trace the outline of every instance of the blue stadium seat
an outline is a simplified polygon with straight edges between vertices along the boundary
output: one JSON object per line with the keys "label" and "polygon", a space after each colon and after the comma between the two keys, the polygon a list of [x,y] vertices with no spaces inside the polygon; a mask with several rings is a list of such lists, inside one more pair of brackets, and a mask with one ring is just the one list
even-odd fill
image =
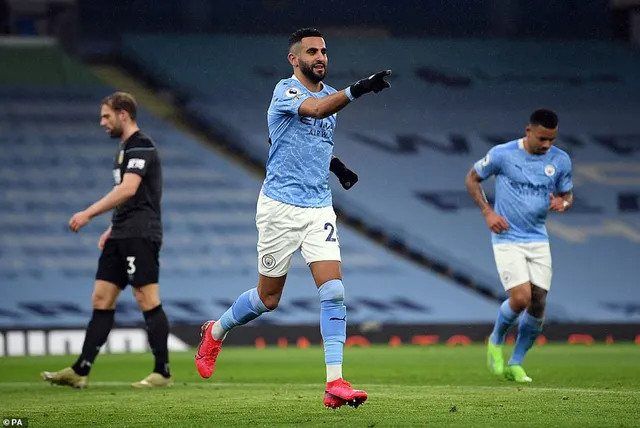
{"label": "blue stadium seat", "polygon": [[[555,270],[549,315],[576,321],[638,321],[640,315],[615,309],[623,302],[640,302],[640,288],[635,287],[640,243],[640,85],[636,75],[640,67],[640,54],[625,46],[602,42],[572,42],[433,40],[409,39],[357,40],[327,38],[331,58],[328,83],[339,89],[377,70],[393,67],[392,88],[377,96],[365,96],[340,113],[335,139],[335,152],[359,173],[361,180],[353,190],[344,194],[333,180],[335,201],[342,209],[460,273],[475,279],[498,294],[502,291],[495,268],[488,230],[464,190],[464,177],[470,166],[495,144],[522,136],[529,115],[535,108],[548,107],[557,111],[561,119],[558,145],[572,155],[577,203],[571,213],[549,216],[549,226]],[[266,108],[277,80],[291,75],[290,67],[281,52],[287,41],[283,37],[185,36],[177,37],[159,36],[131,36],[125,39],[126,52],[148,66],[147,70],[189,99],[191,113],[209,122],[221,138],[229,140],[264,161],[267,154]],[[236,51],[252,51],[251,65]],[[532,64],[530,57],[545,58]]]}
{"label": "blue stadium seat", "polygon": [[[68,219],[75,212],[84,208],[106,193],[113,186],[111,169],[116,147],[98,126],[97,103],[111,90],[107,88],[69,89],[2,88],[0,92],[0,130],[11,128],[11,134],[0,133],[0,207],[0,279],[2,286],[0,305],[0,328],[39,326],[45,321],[50,326],[85,326],[87,313],[70,311],[70,307],[89,308],[98,255],[97,240],[108,224],[109,216],[98,217],[77,235],[67,230]],[[261,180],[142,109],[139,122],[157,142],[163,161],[165,184],[163,199],[165,238],[160,260],[163,304],[170,318],[196,323],[219,315],[239,293],[255,285],[257,278],[255,207]],[[490,323],[497,310],[498,304],[455,285],[448,279],[423,270],[403,260],[343,227],[341,231],[345,275],[352,322],[423,323]],[[306,309],[319,306],[312,279],[301,258],[297,257],[292,267],[280,315],[267,315],[261,323],[317,324],[318,312]],[[139,321],[140,316],[131,318],[119,312],[118,322]],[[135,305],[131,293],[123,293],[123,304]],[[44,304],[53,315],[44,316],[34,309]],[[416,303],[410,309],[405,303],[409,300]]]}

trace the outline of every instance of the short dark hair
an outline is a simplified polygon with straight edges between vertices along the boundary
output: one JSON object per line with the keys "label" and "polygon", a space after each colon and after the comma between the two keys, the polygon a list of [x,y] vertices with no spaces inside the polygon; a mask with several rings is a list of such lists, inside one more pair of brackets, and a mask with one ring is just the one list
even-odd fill
{"label": "short dark hair", "polygon": [[559,121],[556,113],[550,110],[546,109],[538,109],[533,112],[530,117],[529,122],[532,125],[539,125],[545,128],[550,129],[555,129],[558,125]]}
{"label": "short dark hair", "polygon": [[290,36],[288,45],[289,49],[295,44],[299,42],[306,37],[323,37],[322,33],[318,30],[313,28],[303,28],[297,30]]}
{"label": "short dark hair", "polygon": [[124,110],[128,113],[132,120],[136,121],[137,109],[137,103],[135,99],[131,94],[124,92],[115,92],[102,100],[101,105],[106,105],[115,111],[120,111]]}

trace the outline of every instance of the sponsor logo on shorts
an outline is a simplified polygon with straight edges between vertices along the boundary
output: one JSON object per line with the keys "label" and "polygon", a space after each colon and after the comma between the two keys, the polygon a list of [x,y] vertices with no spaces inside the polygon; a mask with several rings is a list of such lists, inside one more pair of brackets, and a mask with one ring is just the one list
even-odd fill
{"label": "sponsor logo on shorts", "polygon": [[276,265],[276,261],[274,257],[270,254],[267,254],[262,257],[261,261],[263,266],[268,270],[272,270],[275,266]]}

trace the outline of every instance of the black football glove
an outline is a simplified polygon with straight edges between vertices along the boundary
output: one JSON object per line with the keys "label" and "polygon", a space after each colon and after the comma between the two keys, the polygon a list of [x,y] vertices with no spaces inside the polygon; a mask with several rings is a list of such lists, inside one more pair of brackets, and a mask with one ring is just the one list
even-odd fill
{"label": "black football glove", "polygon": [[354,172],[346,167],[346,166],[341,160],[336,157],[333,157],[330,164],[330,171],[334,173],[340,182],[342,186],[345,190],[348,190],[355,185],[358,180],[358,175]]}
{"label": "black football glove", "polygon": [[383,78],[388,76],[393,72],[390,70],[384,70],[374,74],[367,78],[358,81],[350,86],[351,94],[354,98],[358,98],[364,94],[371,92],[377,93],[385,89],[390,87],[390,83]]}

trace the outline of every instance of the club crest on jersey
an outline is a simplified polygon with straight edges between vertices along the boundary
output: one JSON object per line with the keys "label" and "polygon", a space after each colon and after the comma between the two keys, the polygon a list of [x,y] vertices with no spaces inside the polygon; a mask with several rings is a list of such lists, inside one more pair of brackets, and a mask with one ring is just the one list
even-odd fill
{"label": "club crest on jersey", "polygon": [[267,270],[271,270],[275,267],[276,263],[274,256],[273,257],[271,254],[267,254],[263,256],[261,261],[263,265]]}
{"label": "club crest on jersey", "polygon": [[550,177],[554,176],[556,171],[555,167],[552,165],[550,164],[546,166],[545,167],[544,171],[546,176]]}
{"label": "club crest on jersey", "polygon": [[118,157],[117,162],[119,165],[123,163],[124,157],[124,150],[121,150],[119,153]]}

